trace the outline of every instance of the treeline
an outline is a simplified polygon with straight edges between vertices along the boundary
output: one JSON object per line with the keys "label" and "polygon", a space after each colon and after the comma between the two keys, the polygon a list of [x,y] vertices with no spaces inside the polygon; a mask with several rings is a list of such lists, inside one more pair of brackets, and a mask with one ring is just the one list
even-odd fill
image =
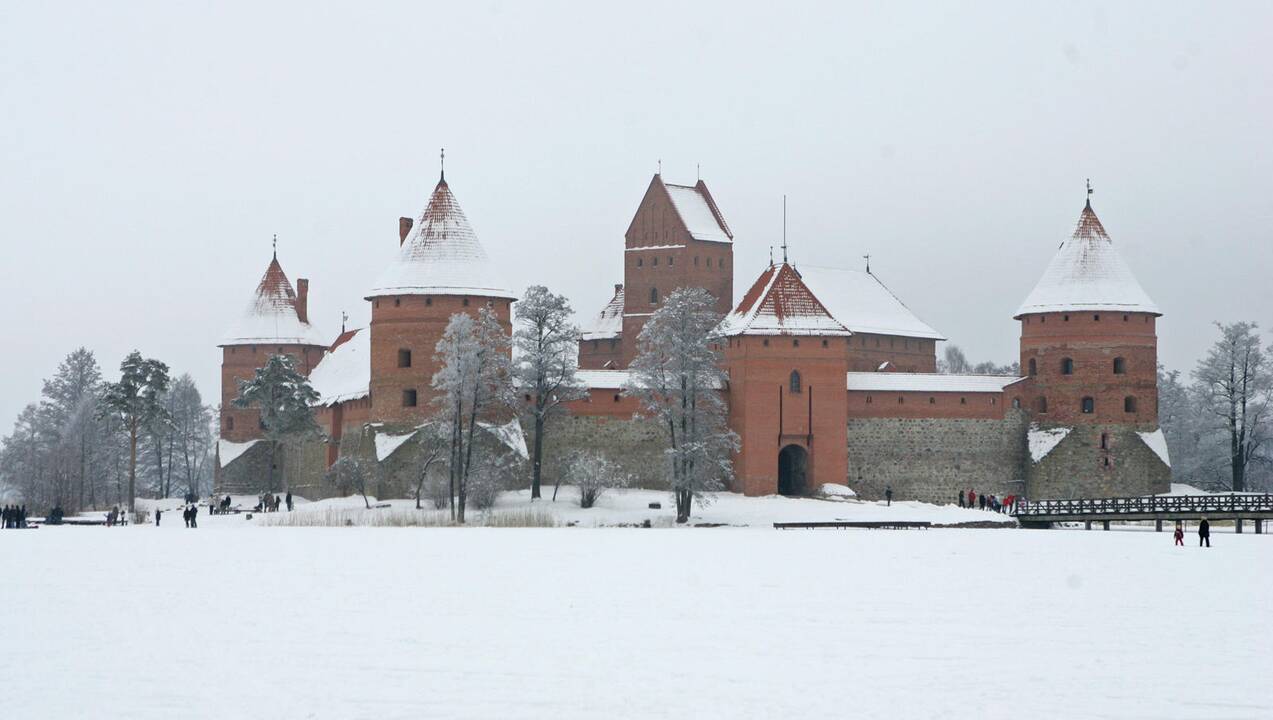
{"label": "treeline", "polygon": [[58,505],[68,512],[130,504],[130,477],[138,495],[153,497],[205,495],[212,489],[215,409],[205,404],[193,379],[186,373],[170,382],[166,365],[133,353],[123,362],[118,382],[107,382],[93,353],[84,347],[71,352],[44,383],[40,399],[27,405],[19,414],[11,433],[0,439],[0,492],[6,499],[19,500],[40,513]]}

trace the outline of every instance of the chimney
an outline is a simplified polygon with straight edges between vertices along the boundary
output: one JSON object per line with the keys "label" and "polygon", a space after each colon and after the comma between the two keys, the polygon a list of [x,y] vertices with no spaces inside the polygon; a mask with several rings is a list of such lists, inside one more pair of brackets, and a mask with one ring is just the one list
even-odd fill
{"label": "chimney", "polygon": [[413,226],[413,219],[409,217],[400,217],[399,222],[400,246],[404,243]]}
{"label": "chimney", "polygon": [[298,318],[302,323],[308,324],[308,291],[309,283],[308,279],[302,278],[298,278],[296,287],[297,291],[297,297],[295,307]]}
{"label": "chimney", "polygon": [[624,285],[620,283],[614,285],[614,291],[615,295],[616,295],[623,290]]}

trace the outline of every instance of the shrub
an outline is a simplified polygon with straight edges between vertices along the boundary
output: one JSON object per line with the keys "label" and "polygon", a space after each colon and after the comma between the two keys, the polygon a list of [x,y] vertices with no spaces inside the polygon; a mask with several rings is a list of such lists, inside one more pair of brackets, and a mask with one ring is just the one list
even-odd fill
{"label": "shrub", "polygon": [[568,462],[566,476],[570,483],[576,485],[579,491],[581,508],[591,508],[607,489],[627,487],[632,480],[618,465],[596,451],[580,451],[572,456]]}

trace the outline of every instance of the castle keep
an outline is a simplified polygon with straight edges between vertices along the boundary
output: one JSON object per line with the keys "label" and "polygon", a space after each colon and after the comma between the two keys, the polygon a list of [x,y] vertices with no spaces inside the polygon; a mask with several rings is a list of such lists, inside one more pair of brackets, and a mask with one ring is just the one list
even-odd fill
{"label": "castle keep", "polygon": [[[653,176],[624,236],[622,281],[605,307],[582,323],[578,359],[588,396],[572,402],[547,439],[546,482],[568,452],[585,447],[600,449],[627,468],[643,485],[660,486],[662,434],[635,416],[637,403],[621,391],[644,323],[676,288],[702,287],[717,297],[730,424],[740,438],[732,490],[750,495],[812,493],[825,483],[847,484],[866,498],[878,497],[891,485],[895,498],[950,502],[961,489],[1038,499],[1165,493],[1171,477],[1165,443],[1157,422],[1156,323],[1161,313],[1134,278],[1089,203],[1015,316],[1020,323],[1020,377],[937,374],[937,343],[946,338],[924,322],[871,272],[780,262],[765,267],[734,304],[733,232],[705,183],[675,185]],[[371,305],[372,323],[327,341],[308,324],[306,280],[294,291],[275,257],[245,314],[223,340],[221,439],[217,475],[218,491],[258,492],[270,457],[260,446],[256,412],[232,407],[238,383],[274,353],[290,354],[321,396],[315,413],[327,439],[281,453],[282,475],[296,493],[316,498],[335,492],[321,482],[323,471],[346,452],[375,458],[384,495],[410,487],[416,448],[410,440],[429,413],[434,348],[452,314],[490,306],[507,332],[515,300],[443,178],[418,217],[399,219],[399,254],[364,297]],[[525,454],[520,426],[493,422],[485,425],[493,441]]]}

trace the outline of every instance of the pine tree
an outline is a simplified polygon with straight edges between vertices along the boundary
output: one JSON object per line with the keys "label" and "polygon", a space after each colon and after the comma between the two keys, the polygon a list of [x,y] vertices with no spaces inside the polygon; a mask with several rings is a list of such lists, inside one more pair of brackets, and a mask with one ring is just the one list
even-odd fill
{"label": "pine tree", "polygon": [[137,455],[138,438],[147,426],[164,418],[167,414],[160,400],[169,385],[168,366],[157,360],[143,358],[139,352],[133,350],[121,364],[121,378],[118,383],[106,383],[99,404],[99,417],[112,417],[118,420],[123,431],[127,434],[129,445],[129,466],[127,497],[128,510],[130,514],[135,512]]}
{"label": "pine tree", "polygon": [[702,502],[704,493],[722,488],[732,477],[732,455],[739,447],[737,435],[728,428],[726,406],[721,392],[727,378],[720,366],[719,345],[724,342],[717,329],[721,317],[713,310],[715,300],[709,293],[699,288],[683,288],[672,293],[645,324],[638,338],[638,354],[630,366],[630,378],[624,390],[639,399],[644,413],[666,429],[669,445],[667,452],[671,488],[676,500],[678,524],[687,522],[695,498]]}
{"label": "pine tree", "polygon": [[312,407],[319,399],[319,395],[310,385],[307,379],[297,371],[291,356],[276,354],[269,357],[264,366],[256,370],[253,379],[239,382],[239,394],[233,403],[240,408],[257,407],[260,413],[260,421],[265,440],[270,443],[270,460],[266,486],[262,488],[262,492],[275,492],[274,472],[278,450],[284,445],[320,436],[321,432],[313,415]]}
{"label": "pine tree", "polygon": [[[584,397],[587,392],[576,376],[578,349],[578,328],[570,322],[572,311],[566,298],[552,293],[544,286],[530,286],[516,308],[516,328],[513,341],[517,360],[514,370],[521,392],[530,398],[525,410],[533,422],[534,437],[531,451],[532,473],[531,499],[540,498],[544,436],[550,419],[560,411],[562,403]],[[557,488],[560,484],[561,473],[557,473]],[[553,500],[558,495],[555,486]]]}

